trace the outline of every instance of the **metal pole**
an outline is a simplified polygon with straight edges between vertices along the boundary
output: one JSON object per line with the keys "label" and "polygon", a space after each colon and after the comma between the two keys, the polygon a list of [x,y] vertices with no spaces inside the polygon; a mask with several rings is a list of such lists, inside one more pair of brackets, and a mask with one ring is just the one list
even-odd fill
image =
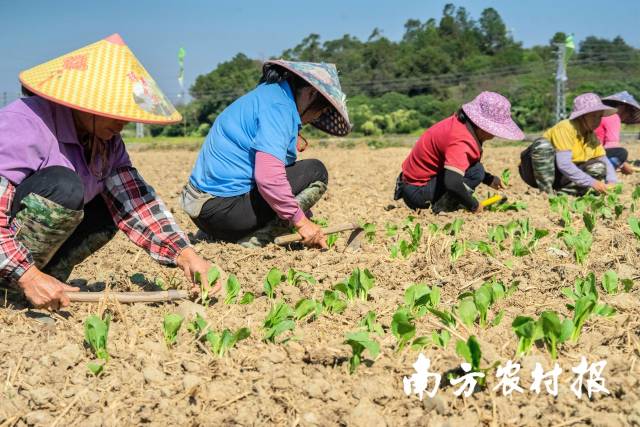
{"label": "metal pole", "polygon": [[556,43],[557,51],[557,60],[556,85],[556,107],[555,111],[556,123],[565,118],[565,90],[567,78],[565,61],[566,47],[566,43]]}

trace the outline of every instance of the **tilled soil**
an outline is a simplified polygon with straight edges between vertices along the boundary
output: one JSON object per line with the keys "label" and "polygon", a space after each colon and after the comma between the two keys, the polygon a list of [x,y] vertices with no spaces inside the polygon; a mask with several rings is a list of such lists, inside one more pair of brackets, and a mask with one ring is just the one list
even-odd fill
{"label": "tilled soil", "polygon": [[[182,150],[131,152],[133,162],[170,207],[180,225],[190,233],[198,252],[238,277],[243,290],[257,294],[250,305],[225,305],[219,301],[205,309],[193,303],[145,305],[77,304],[49,318],[44,313],[28,309],[16,293],[0,294],[0,425],[116,426],[127,425],[348,425],[363,426],[402,425],[456,426],[486,425],[507,426],[554,425],[640,426],[640,354],[639,285],[630,292],[609,296],[601,290],[601,299],[618,310],[614,317],[589,318],[578,344],[561,344],[558,362],[562,368],[558,397],[530,392],[531,372],[537,361],[548,371],[554,366],[547,350],[538,345],[526,358],[515,358],[517,341],[510,324],[517,315],[537,316],[546,309],[571,316],[560,288],[573,285],[575,278],[594,271],[599,279],[609,268],[638,282],[639,244],[627,225],[628,208],[618,220],[598,220],[592,250],[585,265],[579,265],[557,235],[561,228],[559,215],[550,211],[547,197],[527,188],[517,175],[520,147],[488,145],[484,155],[485,168],[497,175],[505,168],[512,170],[512,185],[503,193],[528,205],[526,211],[476,214],[461,212],[436,216],[424,211],[415,215],[426,230],[418,250],[406,259],[390,259],[390,248],[396,238],[385,235],[385,223],[401,224],[413,212],[391,198],[395,179],[409,147],[374,149],[364,148],[311,147],[303,156],[321,158],[330,172],[330,189],[313,213],[333,224],[354,220],[377,224],[375,240],[354,252],[345,251],[346,235],[341,236],[332,250],[325,252],[272,246],[257,250],[196,239],[196,228],[178,206],[178,195],[198,152]],[[453,396],[454,386],[442,387],[434,399],[404,395],[402,377],[411,375],[419,352],[408,349],[396,353],[396,341],[388,326],[409,284],[421,282],[442,287],[441,309],[450,309],[462,291],[476,288],[492,276],[506,283],[520,281],[518,290],[491,309],[490,319],[502,308],[506,312],[500,325],[487,328],[459,326],[446,349],[429,346],[421,351],[432,361],[432,370],[442,374],[459,366],[462,360],[455,352],[455,340],[476,334],[481,344],[484,366],[513,359],[523,365],[519,374],[524,392],[503,396],[494,372],[488,375],[487,387],[466,398]],[[323,292],[348,276],[355,267],[368,268],[377,280],[368,300],[352,302],[343,314],[321,314],[317,320],[297,322],[293,338],[283,345],[262,342],[262,323],[271,305],[262,288],[265,275],[273,267],[306,271],[318,279],[318,285],[280,286],[276,297],[293,305],[303,297],[321,300]],[[71,279],[92,289],[140,290],[130,277],[139,272],[147,278],[145,289],[151,290],[156,277],[185,288],[178,270],[159,266],[120,233],[111,243],[76,268]],[[428,223],[443,225],[458,217],[464,220],[460,239],[486,240],[489,227],[527,216],[535,227],[551,230],[530,256],[514,257],[508,248],[491,257],[469,250],[454,264],[448,255],[453,237],[426,232]],[[174,311],[191,317],[197,311],[202,312],[214,330],[248,327],[252,335],[221,359],[196,342],[183,325],[174,348],[165,347],[161,327],[163,316]],[[383,351],[374,361],[366,357],[355,374],[349,375],[350,346],[343,344],[345,332],[358,330],[359,320],[372,309],[385,329],[384,337],[376,337]],[[83,321],[88,315],[107,311],[113,316],[108,345],[111,358],[99,379],[88,373],[87,363],[95,359],[84,343]],[[603,374],[609,394],[599,393],[579,399],[569,389],[581,356],[592,362],[607,360]],[[443,328],[431,313],[417,320],[417,337]],[[627,209],[632,189],[640,182],[640,174],[622,178]],[[631,158],[640,158],[640,146],[630,145]],[[479,194],[488,195],[489,188],[482,186]]]}

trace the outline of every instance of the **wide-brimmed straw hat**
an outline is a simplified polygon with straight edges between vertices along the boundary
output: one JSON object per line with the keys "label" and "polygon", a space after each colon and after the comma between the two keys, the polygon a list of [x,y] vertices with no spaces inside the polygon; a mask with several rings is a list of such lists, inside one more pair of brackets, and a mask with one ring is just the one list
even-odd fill
{"label": "wide-brimmed straw hat", "polygon": [[117,33],[104,39],[29,69],[20,73],[19,78],[23,86],[35,94],[54,102],[79,110],[120,120],[153,124],[168,124],[180,122],[182,117]]}
{"label": "wide-brimmed straw hat", "polygon": [[276,65],[284,68],[295,74],[307,82],[315,89],[330,103],[333,108],[324,113],[315,121],[311,124],[315,127],[330,134],[337,136],[342,136],[346,135],[350,132],[352,127],[349,121],[346,103],[346,96],[342,91],[337,70],[334,64],[305,62],[296,62],[279,59],[277,60],[270,60],[265,62],[263,68],[265,68]]}
{"label": "wide-brimmed straw hat", "polygon": [[627,91],[623,91],[601,99],[604,104],[605,104],[615,108],[622,104],[627,105],[633,108],[634,112],[632,115],[632,121],[626,124],[640,123],[640,105],[636,99]]}
{"label": "wide-brimmed straw hat", "polygon": [[573,120],[584,115],[594,112],[602,111],[604,116],[609,116],[615,114],[617,110],[602,103],[602,101],[599,96],[594,93],[587,93],[577,96],[574,100],[573,105],[573,109],[568,119]]}
{"label": "wide-brimmed straw hat", "polygon": [[485,91],[481,93],[472,101],[463,105],[462,110],[474,124],[486,132],[497,137],[510,140],[520,140],[524,139],[524,133],[513,120],[511,116],[511,104],[505,97],[497,93]]}

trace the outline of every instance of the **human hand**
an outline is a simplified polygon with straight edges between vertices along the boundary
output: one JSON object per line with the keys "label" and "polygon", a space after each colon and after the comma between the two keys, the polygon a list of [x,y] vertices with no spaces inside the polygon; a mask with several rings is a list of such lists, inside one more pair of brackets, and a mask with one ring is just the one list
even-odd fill
{"label": "human hand", "polygon": [[303,238],[302,242],[305,246],[312,247],[318,247],[322,249],[326,249],[328,248],[326,236],[322,230],[319,226],[305,217],[296,224],[294,224],[297,230],[297,231]]}
{"label": "human hand", "polygon": [[[201,287],[208,287],[208,282],[207,278],[209,269],[213,266],[212,263],[202,258],[195,252],[193,248],[189,247],[182,250],[176,260],[178,267],[182,269],[185,275],[192,285],[191,293],[199,294]],[[209,294],[213,294],[219,292],[221,288],[221,284],[226,281],[226,273],[218,268],[220,272],[219,278],[211,290],[209,290]],[[201,282],[199,284],[196,280],[196,273],[199,273]]]}
{"label": "human hand", "polygon": [[59,281],[57,279],[42,272],[33,265],[26,271],[18,281],[18,285],[22,290],[28,301],[36,308],[43,308],[51,311],[55,311],[70,304],[69,298],[64,292],[78,292],[79,288],[70,286]]}
{"label": "human hand", "polygon": [[495,176],[494,176],[492,181],[490,185],[491,188],[498,190],[504,189],[506,188],[502,181],[499,177]]}
{"label": "human hand", "polygon": [[485,208],[484,207],[481,203],[478,203],[478,205],[476,209],[472,211],[474,214],[478,214],[484,211]]}
{"label": "human hand", "polygon": [[599,193],[607,193],[608,189],[607,190],[607,186],[604,182],[596,180],[595,180],[593,184],[591,186],[593,189]]}

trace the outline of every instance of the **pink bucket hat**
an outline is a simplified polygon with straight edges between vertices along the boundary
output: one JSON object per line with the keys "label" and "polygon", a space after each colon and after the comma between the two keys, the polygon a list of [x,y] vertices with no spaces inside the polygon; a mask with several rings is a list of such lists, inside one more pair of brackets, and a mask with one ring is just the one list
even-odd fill
{"label": "pink bucket hat", "polygon": [[481,93],[472,101],[463,105],[462,110],[474,124],[486,132],[503,139],[514,140],[520,140],[524,139],[524,134],[511,117],[511,104],[505,97],[497,93],[485,91]]}
{"label": "pink bucket hat", "polygon": [[572,112],[569,119],[572,120],[592,112],[602,111],[604,116],[609,116],[617,113],[617,109],[608,106],[603,104],[599,96],[593,93],[586,93],[578,96],[574,99]]}

